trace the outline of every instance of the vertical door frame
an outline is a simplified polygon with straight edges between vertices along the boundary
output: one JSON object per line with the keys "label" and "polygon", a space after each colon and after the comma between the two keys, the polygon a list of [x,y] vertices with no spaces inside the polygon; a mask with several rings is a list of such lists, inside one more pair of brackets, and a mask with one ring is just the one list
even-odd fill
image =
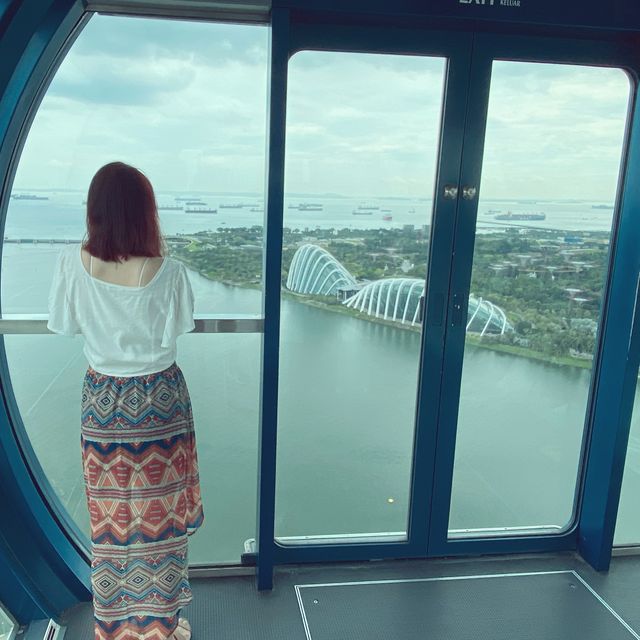
{"label": "vertical door frame", "polygon": [[263,275],[264,281],[263,304],[264,332],[262,338],[261,369],[260,421],[258,452],[258,488],[256,541],[257,559],[257,586],[259,590],[271,589],[273,584],[273,571],[275,551],[275,507],[280,331],[280,302],[284,189],[285,136],[289,27],[289,11],[284,9],[273,9],[271,22],[267,122],[266,204],[265,211],[265,246],[263,254]]}

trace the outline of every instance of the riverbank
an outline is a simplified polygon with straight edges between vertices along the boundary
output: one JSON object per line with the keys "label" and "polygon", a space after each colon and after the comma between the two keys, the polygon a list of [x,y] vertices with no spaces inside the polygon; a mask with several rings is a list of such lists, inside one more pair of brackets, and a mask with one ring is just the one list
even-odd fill
{"label": "riverbank", "polygon": [[[497,342],[491,337],[482,337],[467,332],[465,344],[466,348],[473,348],[489,350],[561,367],[570,367],[589,370],[593,362],[589,359],[574,358],[570,356],[553,356],[515,345],[510,345]],[[365,321],[399,330],[413,332],[417,334],[421,334],[421,325],[402,324],[363,313],[339,303],[329,304],[317,298],[291,292],[283,289],[280,294],[282,298],[334,313],[338,313]],[[211,278],[206,272],[198,269],[182,256],[174,256],[188,268],[206,279],[227,286],[262,291],[262,284],[255,282],[238,282],[227,280]]]}
{"label": "riverbank", "polygon": [[[568,366],[581,369],[591,369],[592,361],[588,359],[574,358],[570,356],[552,356],[514,345],[509,345],[496,342],[490,337],[483,337],[467,332],[465,342],[465,348],[469,347],[494,351],[562,367]],[[402,330],[420,334],[422,329],[421,325],[403,324],[362,313],[341,304],[333,304],[329,305],[302,295],[283,291],[282,296],[287,299],[318,308],[337,313],[341,313],[358,319]]]}

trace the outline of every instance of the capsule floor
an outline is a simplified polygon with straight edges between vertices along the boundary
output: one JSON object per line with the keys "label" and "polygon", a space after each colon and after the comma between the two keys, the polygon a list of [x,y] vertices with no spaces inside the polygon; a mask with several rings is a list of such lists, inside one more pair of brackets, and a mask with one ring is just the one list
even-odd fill
{"label": "capsule floor", "polygon": [[[253,576],[192,579],[194,602],[184,611],[193,626],[193,640],[441,640],[640,640],[640,556],[614,557],[609,572],[597,573],[572,553],[515,557],[492,557],[414,561],[397,561],[280,567],[275,572],[273,592],[257,592]],[[92,640],[92,611],[89,603],[76,606],[64,614],[65,640]]]}

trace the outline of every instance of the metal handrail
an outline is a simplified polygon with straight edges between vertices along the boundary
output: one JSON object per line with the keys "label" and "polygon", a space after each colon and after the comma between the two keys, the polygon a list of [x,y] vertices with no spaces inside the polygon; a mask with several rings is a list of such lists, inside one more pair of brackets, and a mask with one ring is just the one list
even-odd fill
{"label": "metal handrail", "polygon": [[[195,327],[192,333],[263,333],[264,319],[261,315],[239,314],[231,316],[223,315],[214,315],[196,314],[195,319]],[[47,329],[48,314],[3,314],[0,318],[0,335],[24,335],[53,334]]]}

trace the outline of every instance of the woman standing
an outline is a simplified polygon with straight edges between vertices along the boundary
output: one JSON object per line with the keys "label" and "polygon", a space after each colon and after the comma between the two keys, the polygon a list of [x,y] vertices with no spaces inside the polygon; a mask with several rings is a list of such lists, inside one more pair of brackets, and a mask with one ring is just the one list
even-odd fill
{"label": "woman standing", "polygon": [[139,170],[117,161],[101,167],[91,182],[87,202],[87,239],[81,247],[72,246],[62,251],[58,261],[49,298],[49,330],[66,335],[84,334],[84,352],[89,363],[82,391],[81,443],[85,485],[91,524],[91,575],[95,621],[95,640],[187,640],[192,636],[188,622],[178,614],[192,599],[187,572],[187,537],[201,525],[203,520],[191,403],[183,374],[175,362],[177,337],[193,329],[193,295],[184,265],[164,255],[154,192],[149,181]]}

